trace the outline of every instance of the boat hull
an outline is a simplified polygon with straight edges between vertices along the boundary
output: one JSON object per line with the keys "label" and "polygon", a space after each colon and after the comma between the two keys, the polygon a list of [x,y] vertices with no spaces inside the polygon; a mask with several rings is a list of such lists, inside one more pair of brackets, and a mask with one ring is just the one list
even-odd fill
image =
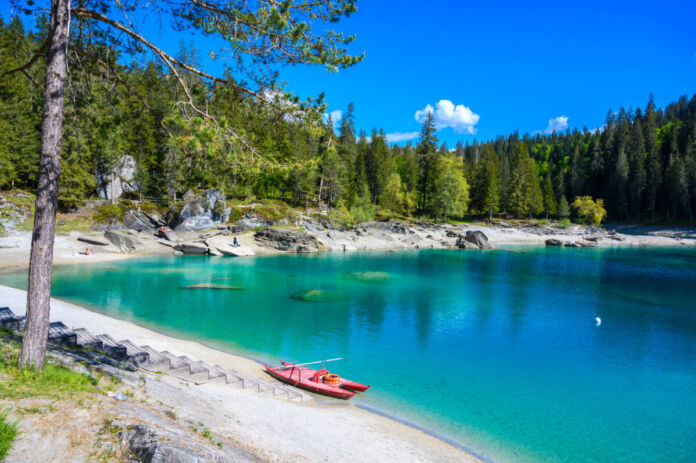
{"label": "boat hull", "polygon": [[[370,385],[366,385],[349,380],[345,378],[341,378],[341,382],[339,387],[347,389],[354,391],[363,392],[369,389]],[[296,368],[301,368],[303,378],[307,374],[309,378],[318,372],[316,370],[302,366]],[[294,364],[281,360],[281,364],[284,366],[290,366]]]}
{"label": "boat hull", "polygon": [[268,373],[272,376],[281,381],[294,386],[299,387],[312,392],[332,397],[346,400],[352,398],[355,394],[355,392],[343,389],[339,387],[333,386],[323,383],[318,383],[311,380],[313,373],[310,373],[301,367],[273,368],[267,365],[264,365]]}

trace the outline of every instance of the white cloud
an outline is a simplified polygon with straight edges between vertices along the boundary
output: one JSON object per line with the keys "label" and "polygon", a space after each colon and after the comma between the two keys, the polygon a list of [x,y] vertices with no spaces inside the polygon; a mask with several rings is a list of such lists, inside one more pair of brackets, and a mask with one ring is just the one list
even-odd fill
{"label": "white cloud", "polygon": [[420,132],[395,132],[386,134],[386,138],[387,142],[392,143],[396,143],[411,140],[417,138],[420,134]]}
{"label": "white cloud", "polygon": [[342,111],[337,109],[337,110],[332,111],[329,113],[325,113],[321,116],[325,122],[327,121],[329,117],[331,117],[334,127],[334,128],[338,126],[339,122],[342,118]]}
{"label": "white cloud", "polygon": [[415,116],[416,121],[422,123],[425,119],[428,113],[432,112],[435,120],[435,126],[437,130],[449,127],[460,133],[476,134],[476,130],[475,125],[479,122],[480,116],[472,112],[470,108],[463,105],[455,105],[451,100],[441,100],[435,105],[435,109],[429,103],[424,109],[416,111]]}
{"label": "white cloud", "polygon": [[544,131],[545,134],[550,134],[554,132],[554,131],[559,132],[566,130],[568,127],[568,116],[559,116],[549,120],[549,125]]}

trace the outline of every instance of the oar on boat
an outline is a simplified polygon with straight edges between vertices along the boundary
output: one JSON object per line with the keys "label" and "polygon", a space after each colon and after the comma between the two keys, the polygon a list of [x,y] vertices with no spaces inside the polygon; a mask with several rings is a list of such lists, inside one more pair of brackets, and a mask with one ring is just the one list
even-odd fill
{"label": "oar on boat", "polygon": [[277,369],[283,369],[295,367],[299,366],[303,366],[317,364],[322,363],[322,370],[325,363],[328,362],[334,361],[343,360],[343,358],[335,358],[331,359],[323,360],[318,361],[296,364],[284,362],[281,361],[282,363],[280,367],[277,367]]}

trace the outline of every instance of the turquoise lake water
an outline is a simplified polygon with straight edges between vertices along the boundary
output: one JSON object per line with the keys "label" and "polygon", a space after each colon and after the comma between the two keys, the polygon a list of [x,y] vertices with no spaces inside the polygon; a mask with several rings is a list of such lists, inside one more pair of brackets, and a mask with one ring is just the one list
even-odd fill
{"label": "turquoise lake water", "polygon": [[[372,384],[372,388],[354,401],[429,428],[492,460],[602,462],[696,461],[696,251],[679,249],[603,249],[514,248],[490,251],[420,251],[302,255],[250,258],[162,257],[55,268],[52,295],[92,307],[103,313],[274,363],[278,357],[299,362],[345,356],[330,367],[348,378]],[[182,287],[202,282],[241,287],[237,290],[187,290]],[[26,274],[0,274],[0,283],[25,288]]]}

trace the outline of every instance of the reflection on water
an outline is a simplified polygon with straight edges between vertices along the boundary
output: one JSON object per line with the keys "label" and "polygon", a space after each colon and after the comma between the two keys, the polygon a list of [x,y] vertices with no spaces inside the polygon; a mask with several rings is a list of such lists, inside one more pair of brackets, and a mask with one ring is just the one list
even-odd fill
{"label": "reflection on water", "polygon": [[[407,251],[399,253],[358,253],[240,259],[199,257],[163,258],[55,268],[54,295],[92,306],[103,312],[269,360],[279,357],[299,361],[345,356],[337,371],[374,387],[360,399],[434,429],[492,458],[514,461],[613,461],[696,460],[696,397],[696,253],[680,249],[539,249],[489,251]],[[178,288],[206,283],[245,288],[241,291],[183,290]],[[0,274],[0,283],[24,286],[25,275]],[[601,327],[594,326],[597,315],[603,319]]]}

